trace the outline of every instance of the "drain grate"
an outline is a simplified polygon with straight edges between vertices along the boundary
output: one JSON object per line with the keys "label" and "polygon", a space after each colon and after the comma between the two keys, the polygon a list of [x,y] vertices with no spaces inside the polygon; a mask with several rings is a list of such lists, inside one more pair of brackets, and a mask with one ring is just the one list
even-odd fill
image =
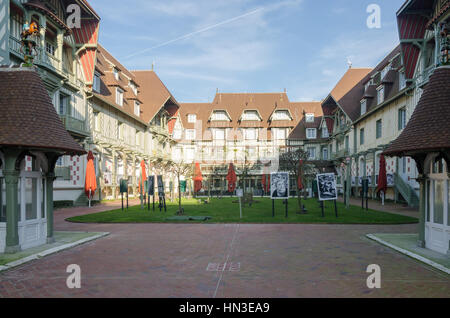
{"label": "drain grate", "polygon": [[235,262],[233,263],[209,263],[206,269],[206,271],[228,271],[232,272],[236,271],[240,271],[240,262]]}

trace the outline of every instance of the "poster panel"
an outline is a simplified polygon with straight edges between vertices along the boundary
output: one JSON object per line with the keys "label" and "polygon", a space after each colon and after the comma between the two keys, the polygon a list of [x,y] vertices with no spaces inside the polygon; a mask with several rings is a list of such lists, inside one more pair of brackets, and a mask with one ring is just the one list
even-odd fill
{"label": "poster panel", "polygon": [[289,173],[287,172],[272,172],[271,175],[270,185],[271,199],[288,199],[289,197]]}
{"label": "poster panel", "polygon": [[326,174],[318,174],[316,178],[317,179],[319,198],[320,201],[335,200],[337,200],[337,196],[336,177],[333,173],[328,173]]}

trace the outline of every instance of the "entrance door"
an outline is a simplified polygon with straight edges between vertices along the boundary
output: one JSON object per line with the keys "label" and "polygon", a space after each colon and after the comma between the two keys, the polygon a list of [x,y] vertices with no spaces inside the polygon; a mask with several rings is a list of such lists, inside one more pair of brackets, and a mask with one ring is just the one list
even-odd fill
{"label": "entrance door", "polygon": [[425,235],[426,247],[435,251],[445,254],[448,252],[450,243],[450,228],[449,205],[449,195],[450,197],[449,181],[446,172],[437,168],[437,170],[433,168],[433,172],[430,176],[430,180],[426,184],[426,208],[427,212],[426,216]]}

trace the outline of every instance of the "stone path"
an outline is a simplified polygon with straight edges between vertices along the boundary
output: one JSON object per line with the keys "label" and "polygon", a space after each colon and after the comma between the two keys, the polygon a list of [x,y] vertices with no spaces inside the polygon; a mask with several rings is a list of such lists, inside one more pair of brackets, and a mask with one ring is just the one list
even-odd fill
{"label": "stone path", "polygon": [[[0,274],[0,297],[208,297],[435,297],[450,297],[450,277],[421,263],[363,237],[368,233],[415,233],[418,225],[375,226],[371,225],[312,225],[166,224],[80,224],[64,222],[67,217],[106,210],[120,206],[120,201],[88,209],[84,208],[63,209],[55,213],[55,230],[110,232],[109,236],[24,265]],[[366,283],[368,275],[365,270],[369,264],[378,264],[381,268],[381,290],[368,289]],[[78,264],[81,268],[81,289],[68,289],[66,285],[67,274],[66,269],[69,264]]]}

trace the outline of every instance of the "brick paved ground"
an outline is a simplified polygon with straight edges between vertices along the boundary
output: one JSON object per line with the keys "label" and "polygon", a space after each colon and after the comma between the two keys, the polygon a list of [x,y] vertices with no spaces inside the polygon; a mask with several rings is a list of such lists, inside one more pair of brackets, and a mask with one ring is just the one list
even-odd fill
{"label": "brick paved ground", "polygon": [[[65,222],[66,217],[110,209],[117,206],[117,202],[88,209],[84,208],[64,209],[56,212],[55,221],[56,231],[69,230],[111,232],[107,237],[24,265],[0,274],[0,297],[450,297],[450,277],[425,265],[369,240],[363,236],[368,233],[415,233],[418,225],[374,226],[352,225],[302,225],[148,224],[77,224]],[[82,277],[82,289],[70,291],[66,286],[66,267],[70,264],[81,265]],[[369,290],[366,286],[366,269],[369,264],[379,264],[382,271],[382,285],[380,290]],[[232,272],[228,266],[224,271],[207,271],[208,264],[210,270],[224,262],[232,263]]]}

